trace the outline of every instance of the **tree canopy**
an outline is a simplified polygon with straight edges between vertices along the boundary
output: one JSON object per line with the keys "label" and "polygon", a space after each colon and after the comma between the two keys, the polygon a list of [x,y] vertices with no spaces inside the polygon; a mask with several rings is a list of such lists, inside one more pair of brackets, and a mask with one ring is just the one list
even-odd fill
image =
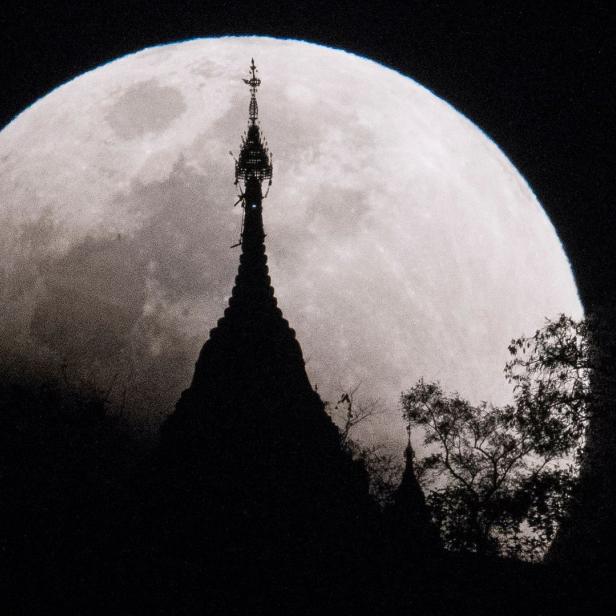
{"label": "tree canopy", "polygon": [[497,406],[484,402],[472,404],[456,393],[446,394],[438,383],[420,380],[401,397],[402,413],[410,428],[423,435],[424,454],[415,463],[419,479],[427,493],[427,503],[440,530],[445,545],[448,549],[515,556],[535,561],[543,556],[566,512],[566,507],[574,485],[581,455],[590,398],[588,324],[562,315],[557,320],[550,320],[532,336],[514,339],[509,346],[511,358],[505,367],[505,377],[513,386],[513,401],[509,405]]}

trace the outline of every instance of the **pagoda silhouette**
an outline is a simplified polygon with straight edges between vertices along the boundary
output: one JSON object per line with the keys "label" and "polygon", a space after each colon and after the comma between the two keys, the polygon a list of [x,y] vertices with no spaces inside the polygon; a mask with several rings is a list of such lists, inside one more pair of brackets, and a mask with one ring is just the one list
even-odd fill
{"label": "pagoda silhouette", "polygon": [[[319,598],[325,604],[345,595],[344,606],[354,592],[344,585],[361,583],[361,577],[369,574],[364,564],[377,534],[377,509],[369,495],[368,476],[362,463],[353,459],[307,375],[301,346],[277,304],[267,266],[263,217],[263,185],[272,183],[272,157],[260,131],[256,93],[261,82],[252,60],[249,79],[243,79],[250,89],[248,125],[235,166],[235,180],[243,213],[240,264],[228,306],[200,352],[190,386],[182,394],[174,411],[163,424],[153,475],[159,495],[146,506],[154,515],[143,524],[150,527],[149,543],[158,547],[165,562],[193,562],[206,571],[215,595],[233,579],[235,596],[296,609]],[[242,602],[242,610],[258,608]]]}
{"label": "pagoda silhouette", "polygon": [[388,552],[395,557],[413,563],[426,557],[424,556],[440,553],[442,546],[438,532],[431,519],[424,495],[416,475],[414,465],[415,454],[411,442],[410,423],[407,427],[408,440],[404,455],[405,465],[400,483],[395,491],[391,502],[384,510],[384,520],[387,530],[387,535],[390,541]]}

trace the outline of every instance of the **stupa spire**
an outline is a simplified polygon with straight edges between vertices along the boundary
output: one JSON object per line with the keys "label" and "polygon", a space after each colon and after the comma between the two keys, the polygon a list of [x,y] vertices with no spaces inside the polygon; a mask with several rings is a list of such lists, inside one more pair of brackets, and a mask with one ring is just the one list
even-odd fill
{"label": "stupa spire", "polygon": [[256,179],[260,183],[268,179],[271,184],[272,172],[272,158],[266,143],[262,139],[258,123],[258,106],[256,98],[256,92],[262,81],[256,75],[257,70],[253,59],[250,66],[251,78],[242,80],[250,87],[251,97],[249,107],[249,123],[247,132],[242,141],[240,154],[235,167],[236,183],[244,182],[246,188],[252,179]]}
{"label": "stupa spire", "polygon": [[433,525],[423,492],[415,474],[414,463],[415,454],[411,442],[411,426],[407,423],[407,444],[404,452],[405,468],[399,485],[393,496],[393,501],[386,510],[386,519],[389,525],[392,544],[392,550],[406,554],[410,558],[438,552],[441,546],[437,528]]}
{"label": "stupa spire", "polygon": [[[340,435],[308,378],[300,344],[277,304],[268,271],[262,212],[262,182],[272,180],[272,158],[262,138],[257,119],[256,88],[261,84],[252,61],[248,80],[251,96],[247,131],[234,169],[244,215],[239,269],[228,305],[200,351],[191,382],[162,428],[158,455],[161,478],[161,504],[155,508],[161,534],[176,553],[192,552],[195,559],[206,563],[210,574],[240,570],[251,573],[269,571],[262,579],[303,588],[308,572],[341,571],[364,561],[364,548],[356,537],[364,536],[373,512],[365,469],[343,449]],[[229,584],[224,574],[219,584]]]}
{"label": "stupa spire", "polygon": [[250,87],[251,97],[249,108],[249,120],[251,124],[255,124],[258,117],[258,107],[256,99],[256,92],[262,81],[256,76],[257,70],[253,59],[251,59],[250,71],[251,75],[250,79],[242,79]]}
{"label": "stupa spire", "polygon": [[235,184],[239,186],[239,201],[243,209],[242,229],[238,245],[243,245],[243,252],[263,242],[264,236],[261,212],[262,208],[262,201],[268,194],[263,195],[262,183],[268,180],[268,191],[272,181],[272,156],[268,149],[267,144],[262,138],[258,122],[258,108],[256,98],[256,92],[262,81],[256,76],[256,67],[253,59],[250,66],[251,78],[242,80],[250,87],[251,97],[249,108],[249,119],[248,128],[242,140],[239,156],[235,164]]}
{"label": "stupa spire", "polygon": [[[240,262],[228,305],[201,351],[190,388],[184,392],[174,414],[166,424],[170,426],[187,414],[203,418],[207,416],[213,420],[221,408],[228,407],[227,418],[240,411],[246,401],[266,391],[282,400],[279,388],[287,381],[286,392],[293,392],[299,399],[309,399],[315,404],[321,404],[307,377],[301,349],[293,330],[278,307],[268,270],[262,209],[264,181],[271,185],[272,171],[272,158],[259,126],[256,93],[261,83],[253,58],[250,65],[249,79],[242,79],[249,87],[251,96],[247,131],[242,138],[240,152],[235,164],[235,182],[243,212]],[[224,419],[211,426],[213,433],[224,423]]]}

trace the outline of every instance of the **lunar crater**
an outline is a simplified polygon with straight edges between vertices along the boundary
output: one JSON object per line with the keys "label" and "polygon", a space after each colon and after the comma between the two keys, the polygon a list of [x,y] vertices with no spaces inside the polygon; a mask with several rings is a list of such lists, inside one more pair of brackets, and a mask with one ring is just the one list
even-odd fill
{"label": "lunar crater", "polygon": [[108,123],[119,138],[127,140],[138,138],[150,133],[157,134],[165,131],[171,126],[172,122],[182,116],[187,109],[182,93],[174,87],[160,86],[155,78],[131,85],[109,109],[105,117]]}

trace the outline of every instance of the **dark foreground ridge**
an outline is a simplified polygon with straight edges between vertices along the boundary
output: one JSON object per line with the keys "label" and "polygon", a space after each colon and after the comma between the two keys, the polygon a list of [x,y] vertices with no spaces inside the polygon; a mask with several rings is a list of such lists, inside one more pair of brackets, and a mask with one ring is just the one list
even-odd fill
{"label": "dark foreground ridge", "polygon": [[236,178],[244,211],[240,263],[228,307],[201,350],[192,381],[162,429],[159,443],[149,451],[110,417],[100,391],[82,392],[60,381],[21,372],[0,387],[3,516],[1,536],[3,595],[7,614],[63,613],[68,614],[319,614],[334,610],[344,614],[525,614],[608,613],[606,593],[589,572],[443,552],[413,470],[413,454],[409,442],[403,479],[389,506],[382,511],[370,497],[366,469],[351,454],[308,379],[299,342],[277,305],[269,275],[264,240],[262,183],[271,183],[272,161],[259,129],[256,92],[260,82],[251,64],[249,124],[236,165]]}
{"label": "dark foreground ridge", "polygon": [[[337,553],[311,554],[288,529],[267,523],[267,534],[253,524],[242,527],[245,509],[229,510],[228,522],[223,508],[237,505],[236,499],[201,491],[181,501],[187,481],[182,480],[165,501],[159,493],[169,487],[169,473],[162,473],[158,456],[108,413],[100,393],[76,389],[49,376],[21,372],[0,383],[0,482],[3,498],[0,516],[0,603],[3,614],[179,615],[190,614],[319,614],[337,608],[353,614],[517,615],[613,614],[613,591],[595,571],[577,567],[563,568],[457,554],[422,552],[423,535],[397,525],[396,516],[377,514],[369,507],[367,511],[348,509],[350,529],[336,539]],[[313,525],[316,546],[331,545],[330,526]],[[348,546],[350,567],[314,569],[316,563],[342,560]],[[263,542],[274,534],[274,542],[263,551]]]}

